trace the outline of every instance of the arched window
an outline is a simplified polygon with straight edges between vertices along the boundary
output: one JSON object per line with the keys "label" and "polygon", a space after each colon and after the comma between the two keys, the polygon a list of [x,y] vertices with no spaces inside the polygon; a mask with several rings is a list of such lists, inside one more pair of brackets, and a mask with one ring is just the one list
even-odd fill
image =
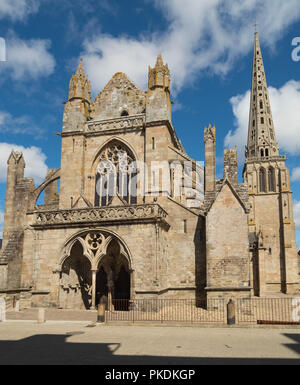
{"label": "arched window", "polygon": [[102,206],[102,207],[110,205],[114,196],[119,196],[129,204],[137,204],[137,178],[136,161],[132,153],[125,145],[118,141],[112,141],[103,149],[100,155],[100,161],[97,168],[95,194],[95,206]]}
{"label": "arched window", "polygon": [[269,155],[269,150],[267,148],[265,151],[265,156],[268,157]]}
{"label": "arched window", "polygon": [[127,110],[123,110],[121,114],[121,117],[129,116],[129,114]]}
{"label": "arched window", "polygon": [[259,172],[259,178],[260,192],[266,192],[266,172],[264,168],[261,168]]}
{"label": "arched window", "polygon": [[261,149],[261,157],[264,157],[264,151],[265,150]]}
{"label": "arched window", "polygon": [[275,175],[275,171],[273,167],[270,167],[268,171],[268,181],[269,191],[271,192],[275,192],[276,190]]}

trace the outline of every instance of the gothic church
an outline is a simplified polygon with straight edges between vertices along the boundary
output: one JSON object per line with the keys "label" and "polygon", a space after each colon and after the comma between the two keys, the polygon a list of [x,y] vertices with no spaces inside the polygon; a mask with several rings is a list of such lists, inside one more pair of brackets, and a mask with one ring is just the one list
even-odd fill
{"label": "gothic church", "polygon": [[[44,182],[36,188],[32,179],[24,177],[25,160],[22,154],[12,151],[8,162],[3,241],[0,257],[0,296],[8,299],[13,296],[18,298],[21,309],[33,307],[50,307],[66,309],[95,309],[102,297],[132,301],[139,298],[239,298],[299,295],[299,274],[289,174],[285,155],[280,155],[272,115],[263,60],[257,32],[255,38],[248,140],[242,183],[238,182],[237,149],[224,150],[224,179],[216,181],[215,160],[216,128],[210,125],[204,130],[205,166],[200,165],[187,155],[172,124],[170,90],[170,72],[159,54],[155,67],[149,69],[148,91],[144,92],[131,82],[125,74],[117,72],[95,99],[91,100],[91,86],[85,74],[82,61],[70,82],[68,100],[65,104],[61,137],[61,168],[49,170]],[[42,205],[37,203],[42,194],[45,200]]]}

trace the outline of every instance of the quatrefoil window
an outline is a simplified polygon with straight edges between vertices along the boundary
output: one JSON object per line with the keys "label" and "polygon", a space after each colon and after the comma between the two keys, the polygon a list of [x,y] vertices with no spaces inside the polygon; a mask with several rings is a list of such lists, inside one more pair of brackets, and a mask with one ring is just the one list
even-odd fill
{"label": "quatrefoil window", "polygon": [[90,249],[94,251],[98,250],[100,248],[104,241],[103,235],[100,233],[89,233],[86,238],[86,241]]}

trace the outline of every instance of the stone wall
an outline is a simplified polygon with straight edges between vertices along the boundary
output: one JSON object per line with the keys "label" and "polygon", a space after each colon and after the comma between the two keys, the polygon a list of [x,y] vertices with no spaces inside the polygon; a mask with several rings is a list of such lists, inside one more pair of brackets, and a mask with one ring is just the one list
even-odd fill
{"label": "stone wall", "polygon": [[207,214],[206,222],[207,278],[207,286],[209,294],[213,296],[217,292],[227,291],[236,292],[247,290],[244,295],[250,294],[249,244],[247,216],[245,209],[229,184],[225,183],[217,196],[215,201]]}

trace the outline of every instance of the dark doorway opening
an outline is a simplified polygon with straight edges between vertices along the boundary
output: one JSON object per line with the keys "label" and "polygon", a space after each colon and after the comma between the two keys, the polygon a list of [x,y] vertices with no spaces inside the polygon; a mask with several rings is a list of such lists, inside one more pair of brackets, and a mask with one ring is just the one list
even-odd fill
{"label": "dark doorway opening", "polygon": [[128,311],[129,309],[130,291],[130,275],[128,271],[126,270],[124,266],[122,266],[115,282],[115,286],[114,295],[115,301],[114,306],[115,304],[115,310],[122,311]]}
{"label": "dark doorway opening", "polygon": [[106,302],[107,304],[108,295],[107,276],[107,275],[103,267],[101,267],[97,274],[96,283],[96,306],[98,306],[99,305],[101,300]]}
{"label": "dark doorway opening", "polygon": [[254,292],[254,296],[260,297],[260,283],[259,264],[259,252],[256,250],[253,254],[253,280]]}

